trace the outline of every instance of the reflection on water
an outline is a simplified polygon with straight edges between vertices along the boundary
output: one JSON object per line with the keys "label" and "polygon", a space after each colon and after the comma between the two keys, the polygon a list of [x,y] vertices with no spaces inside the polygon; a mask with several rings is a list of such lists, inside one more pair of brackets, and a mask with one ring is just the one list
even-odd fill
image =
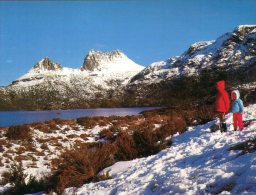
{"label": "reflection on water", "polygon": [[135,115],[141,112],[141,111],[154,109],[157,107],[136,107],[134,108],[108,108],[90,109],[86,109],[66,110],[62,110],[40,111],[0,111],[0,126],[9,126],[14,125],[27,124],[35,122],[41,122],[50,120],[55,118],[66,119],[74,119],[85,116],[109,116],[114,115],[118,116]]}

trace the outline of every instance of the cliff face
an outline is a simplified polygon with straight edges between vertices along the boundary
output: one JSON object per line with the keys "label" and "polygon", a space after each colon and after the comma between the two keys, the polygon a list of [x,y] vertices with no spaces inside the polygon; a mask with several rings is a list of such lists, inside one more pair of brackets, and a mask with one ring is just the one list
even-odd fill
{"label": "cliff face", "polygon": [[111,52],[103,52],[91,50],[86,56],[84,60],[84,62],[81,69],[83,70],[87,70],[91,71],[96,70],[101,70],[105,68],[107,68],[108,65],[106,64],[113,63],[119,63],[120,61],[124,61],[128,60],[127,56],[122,53],[121,51],[117,50],[115,50]]}

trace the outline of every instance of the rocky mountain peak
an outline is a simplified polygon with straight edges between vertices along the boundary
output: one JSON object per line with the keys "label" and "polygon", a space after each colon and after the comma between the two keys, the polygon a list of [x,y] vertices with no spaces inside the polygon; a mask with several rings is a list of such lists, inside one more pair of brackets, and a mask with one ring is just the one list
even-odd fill
{"label": "rocky mountain peak", "polygon": [[84,62],[81,69],[83,70],[87,70],[92,71],[96,69],[99,70],[101,70],[101,64],[109,63],[122,60],[123,59],[127,59],[127,56],[120,51],[121,50],[116,50],[109,52],[105,52],[90,50],[88,54],[86,56],[84,60]]}
{"label": "rocky mountain peak", "polygon": [[61,70],[62,68],[62,66],[61,65],[57,63],[53,63],[50,59],[49,57],[46,57],[44,58],[34,65],[33,69],[38,71],[53,70],[53,71],[56,70]]}
{"label": "rocky mountain peak", "polygon": [[256,31],[256,25],[239,25],[239,26],[235,28],[234,33],[239,34],[237,35],[244,36],[246,34],[255,33]]}

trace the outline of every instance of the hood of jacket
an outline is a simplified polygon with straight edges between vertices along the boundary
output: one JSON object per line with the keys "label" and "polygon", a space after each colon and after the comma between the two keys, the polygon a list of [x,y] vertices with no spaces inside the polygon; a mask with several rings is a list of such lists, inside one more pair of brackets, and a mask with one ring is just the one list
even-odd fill
{"label": "hood of jacket", "polygon": [[225,81],[223,80],[219,81],[216,83],[217,90],[220,92],[226,91],[225,90]]}
{"label": "hood of jacket", "polygon": [[239,99],[240,97],[240,92],[237,90],[233,90],[232,93],[234,93],[236,95],[236,99]]}

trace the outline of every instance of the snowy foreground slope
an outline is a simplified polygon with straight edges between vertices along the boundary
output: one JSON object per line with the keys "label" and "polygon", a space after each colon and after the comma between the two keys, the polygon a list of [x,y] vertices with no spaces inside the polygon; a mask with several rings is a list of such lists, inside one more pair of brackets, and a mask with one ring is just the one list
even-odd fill
{"label": "snowy foreground slope", "polygon": [[[226,194],[256,193],[256,152],[244,154],[238,150],[229,150],[230,147],[250,139],[256,138],[256,123],[253,123],[242,131],[234,132],[231,124],[227,133],[216,132],[211,134],[209,127],[217,121],[212,121],[207,124],[189,128],[189,130],[183,134],[174,136],[172,140],[173,142],[172,146],[155,155],[146,158],[136,159],[132,161],[119,162],[106,169],[102,172],[110,172],[112,179],[95,183],[86,184],[75,190],[77,194],[134,194],[189,194],[222,193]],[[250,106],[245,109],[245,120],[256,118],[256,104]],[[229,125],[232,121],[232,116],[230,113],[226,118]],[[75,189],[71,188],[66,190],[67,194],[72,194]]]}

